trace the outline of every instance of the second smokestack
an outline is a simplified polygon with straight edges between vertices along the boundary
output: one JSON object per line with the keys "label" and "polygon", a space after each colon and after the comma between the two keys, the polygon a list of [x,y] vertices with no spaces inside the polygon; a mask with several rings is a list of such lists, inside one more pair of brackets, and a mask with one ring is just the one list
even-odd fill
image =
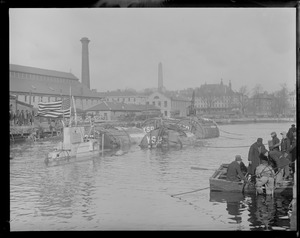
{"label": "second smokestack", "polygon": [[83,37],[80,41],[82,42],[82,73],[81,77],[82,83],[88,87],[90,90],[90,83],[89,66],[89,56],[88,45],[90,41],[87,37]]}
{"label": "second smokestack", "polygon": [[158,65],[158,91],[161,92],[163,91],[163,73],[162,69],[162,65],[161,61]]}

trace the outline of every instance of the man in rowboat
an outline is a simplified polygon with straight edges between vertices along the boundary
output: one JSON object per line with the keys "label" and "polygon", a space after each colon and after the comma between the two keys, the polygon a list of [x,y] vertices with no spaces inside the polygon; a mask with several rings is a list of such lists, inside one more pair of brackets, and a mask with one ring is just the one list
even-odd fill
{"label": "man in rowboat", "polygon": [[240,155],[236,155],[235,157],[235,161],[229,164],[227,172],[227,180],[232,181],[237,181],[244,180],[246,182],[248,181],[242,172],[240,166],[241,161],[242,163],[242,159]]}

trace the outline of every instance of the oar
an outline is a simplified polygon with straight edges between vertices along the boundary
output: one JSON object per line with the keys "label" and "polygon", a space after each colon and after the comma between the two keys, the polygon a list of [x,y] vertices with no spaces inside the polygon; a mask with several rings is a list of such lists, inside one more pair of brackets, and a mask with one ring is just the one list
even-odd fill
{"label": "oar", "polygon": [[192,166],[191,169],[198,170],[216,170],[214,169],[210,169],[198,167]]}
{"label": "oar", "polygon": [[207,187],[205,188],[199,189],[187,192],[175,194],[171,195],[171,197],[174,197],[180,195],[184,195],[185,194],[197,192],[203,190],[210,188],[211,187]]}

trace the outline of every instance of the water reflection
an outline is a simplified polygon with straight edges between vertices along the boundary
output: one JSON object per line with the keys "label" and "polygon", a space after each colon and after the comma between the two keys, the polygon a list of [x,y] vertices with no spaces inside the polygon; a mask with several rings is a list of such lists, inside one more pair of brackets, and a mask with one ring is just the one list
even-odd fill
{"label": "water reflection", "polygon": [[[71,218],[77,212],[81,213],[82,217],[83,217],[90,221],[95,214],[95,205],[92,198],[95,187],[95,182],[93,178],[90,174],[93,174],[93,166],[90,162],[84,164],[80,164],[80,168],[85,167],[84,169],[79,169],[77,164],[75,164],[68,166],[52,168],[44,171],[39,180],[40,182],[38,188],[36,189],[40,196],[39,198],[37,209],[35,213],[41,216],[52,216],[62,218]],[[76,210],[72,209],[76,206]]]}
{"label": "water reflection", "polygon": [[222,202],[220,203],[226,202],[227,206],[226,205],[226,210],[230,216],[229,215],[229,219],[233,221],[228,223],[234,223],[238,224],[242,222],[242,216],[241,218],[242,211],[245,206],[242,202],[244,200],[244,196],[242,193],[222,192],[215,192],[211,191],[210,194],[210,201],[213,202]]}
{"label": "water reflection", "polygon": [[272,230],[281,228],[284,229],[289,229],[289,219],[286,218],[287,214],[288,208],[291,198],[278,195],[274,197],[270,196],[262,195],[248,194],[244,196],[242,193],[218,192],[210,192],[210,202],[226,203],[226,210],[229,216],[228,218],[234,222],[227,222],[232,224],[236,223],[237,224],[242,223],[242,215],[245,210],[248,210],[248,217],[247,221],[249,222],[250,230],[258,231],[263,230]]}
{"label": "water reflection", "polygon": [[288,206],[292,198],[281,196],[275,196],[257,195],[259,196],[252,195],[248,202],[249,217],[248,221],[250,222],[251,226],[250,230],[272,230],[278,227],[287,228],[289,227],[289,219],[281,219],[287,216]]}

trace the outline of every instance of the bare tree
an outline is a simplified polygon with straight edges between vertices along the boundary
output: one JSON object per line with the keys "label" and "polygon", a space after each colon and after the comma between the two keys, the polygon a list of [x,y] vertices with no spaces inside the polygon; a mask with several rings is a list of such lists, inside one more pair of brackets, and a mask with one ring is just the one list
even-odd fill
{"label": "bare tree", "polygon": [[249,92],[248,91],[247,86],[241,86],[238,92],[238,101],[240,105],[240,110],[243,116],[245,114],[245,110],[248,96]]}
{"label": "bare tree", "polygon": [[219,100],[219,97],[215,95],[211,94],[207,94],[203,96],[202,95],[202,100],[205,102],[207,111],[209,112],[207,113],[210,113],[215,104],[215,102]]}
{"label": "bare tree", "polygon": [[251,105],[253,109],[255,115],[260,108],[261,104],[261,97],[260,97],[263,92],[263,86],[262,88],[261,84],[256,84],[252,91],[252,105]]}
{"label": "bare tree", "polygon": [[286,84],[282,84],[281,87],[281,89],[277,91],[273,94],[273,99],[271,107],[272,113],[276,115],[282,114],[282,115],[286,114],[287,111],[289,107],[288,96],[289,92]]}

